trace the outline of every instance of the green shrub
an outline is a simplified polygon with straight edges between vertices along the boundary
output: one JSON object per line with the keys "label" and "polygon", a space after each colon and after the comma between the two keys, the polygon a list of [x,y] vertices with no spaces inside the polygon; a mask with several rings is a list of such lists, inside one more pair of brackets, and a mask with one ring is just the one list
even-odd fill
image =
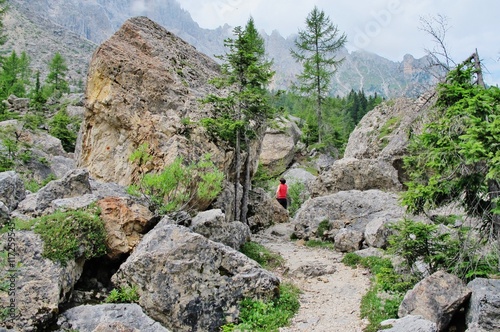
{"label": "green shrub", "polygon": [[59,261],[64,265],[69,260],[83,256],[86,260],[94,257],[98,257],[106,253],[106,244],[105,246],[106,234],[104,224],[98,215],[99,213],[95,207],[90,209],[62,212],[58,211],[50,215],[43,216],[33,221],[35,225],[33,230],[39,234],[44,242],[44,247],[43,256],[55,261]]}
{"label": "green shrub", "polygon": [[221,330],[225,332],[238,331],[253,331],[258,332],[277,331],[281,327],[289,325],[290,319],[297,313],[300,306],[299,299],[300,290],[292,284],[280,284],[280,296],[275,299],[268,301],[245,299],[240,302],[240,309],[239,324],[228,324],[221,327]]}
{"label": "green shrub", "polygon": [[325,220],[321,221],[317,228],[316,235],[319,238],[325,238],[324,233],[329,231],[331,229],[331,225],[329,221],[328,220]]}
{"label": "green shrub", "polygon": [[360,264],[362,257],[354,253],[346,253],[342,259],[342,261],[341,262],[347,266],[349,266],[354,268],[358,266]]}
{"label": "green shrub", "polygon": [[[210,159],[210,155],[206,153],[200,161],[186,165],[183,164],[183,159],[178,157],[160,173],[148,173],[143,176],[138,185],[131,186],[128,190],[131,193],[141,193],[151,201],[151,206],[155,213],[161,215],[180,210],[195,210],[198,202],[210,202],[222,191],[222,183],[224,179],[224,173],[217,169]],[[147,152],[147,146],[142,145],[130,158],[131,161],[141,164],[146,162],[151,159]]]}
{"label": "green shrub", "polygon": [[[427,264],[429,269],[430,273],[442,269],[457,276],[466,282],[470,281],[476,277],[487,277],[491,275],[498,274],[498,251],[494,249],[490,250],[484,250],[487,244],[486,240],[477,240],[470,234],[471,230],[464,227],[451,231],[453,233],[438,233],[438,225],[430,225],[406,219],[391,226],[397,232],[389,238],[388,251],[402,257],[407,265],[410,269],[419,259]],[[439,220],[447,222],[451,220],[448,218],[443,218]]]}
{"label": "green shrub", "polygon": [[290,204],[288,208],[290,217],[293,217],[304,202],[304,201],[309,198],[305,196],[306,187],[305,187],[304,183],[297,181],[296,182],[292,182],[289,186],[288,191],[288,195],[290,200]]}
{"label": "green shrub", "polygon": [[284,259],[278,254],[272,252],[263,246],[257,243],[251,241],[246,243],[241,247],[240,251],[248,257],[254,260],[261,265],[264,269],[271,269],[282,266],[284,263]]}
{"label": "green shrub", "polygon": [[393,318],[397,318],[398,309],[403,299],[404,295],[399,293],[389,294],[385,293],[384,296],[381,296],[381,289],[374,283],[361,301],[360,310],[362,318],[367,318],[369,322],[368,326],[364,330],[364,332],[376,332],[381,329],[380,324],[382,321]]}
{"label": "green shrub", "polygon": [[113,289],[109,294],[105,300],[104,302],[107,303],[138,303],[139,299],[139,295],[138,293],[137,286],[133,285],[135,286],[129,286],[121,287],[118,289]]}

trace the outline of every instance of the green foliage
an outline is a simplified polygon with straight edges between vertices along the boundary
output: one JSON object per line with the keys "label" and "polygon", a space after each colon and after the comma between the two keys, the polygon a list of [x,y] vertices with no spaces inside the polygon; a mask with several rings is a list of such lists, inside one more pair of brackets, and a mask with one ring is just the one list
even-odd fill
{"label": "green foliage", "polygon": [[389,319],[397,318],[398,309],[403,299],[404,295],[398,293],[381,296],[381,291],[376,285],[372,285],[367,293],[362,297],[360,308],[362,318],[368,318],[369,324],[364,330],[364,332],[376,332],[381,329],[380,324],[383,321]]}
{"label": "green foliage", "polygon": [[324,238],[324,233],[329,231],[331,229],[331,225],[329,221],[330,220],[324,220],[320,222],[316,231],[316,236],[320,238]]}
{"label": "green foliage", "polygon": [[460,202],[465,208],[468,215],[482,218],[488,233],[490,227],[500,229],[499,219],[500,209],[498,204],[500,183],[500,147],[498,143],[500,132],[500,118],[498,112],[500,101],[500,89],[496,87],[484,88],[473,84],[476,69],[459,66],[448,74],[447,81],[439,86],[439,94],[434,113],[421,134],[412,136],[409,147],[409,156],[404,159],[406,170],[409,176],[408,189],[403,196],[403,202],[411,213],[424,213],[428,210],[454,202]]}
{"label": "green foliage", "polygon": [[306,19],[306,30],[299,30],[298,36],[295,41],[295,49],[291,49],[292,56],[303,65],[303,70],[297,77],[299,84],[298,88],[301,94],[305,95],[315,101],[315,107],[318,130],[318,141],[322,143],[323,122],[322,118],[323,114],[323,101],[329,93],[330,89],[331,80],[337,68],[341,64],[342,60],[337,59],[335,54],[343,47],[346,41],[346,35],[340,33],[337,27],[331,23],[330,18],[325,15],[324,11],[320,10],[315,6]]}
{"label": "green foliage", "polygon": [[[338,153],[342,154],[347,144],[350,134],[354,129],[356,125],[364,114],[370,111],[383,100],[377,96],[366,96],[363,91],[356,92],[352,91],[349,95],[343,98],[330,96],[325,97],[322,105],[323,109],[322,115],[323,125],[322,131],[323,135],[321,143],[318,143],[319,139],[318,126],[314,102],[310,99],[291,92],[285,92],[275,95],[271,100],[274,108],[283,110],[283,111],[301,119],[298,125],[302,132],[301,141],[308,146],[309,150],[314,149],[335,155]],[[358,99],[367,101],[364,103],[356,102]]]}
{"label": "green foliage", "polygon": [[106,253],[106,244],[105,246],[106,234],[103,221],[99,218],[99,212],[97,208],[91,208],[84,210],[79,210],[64,212],[58,211],[50,215],[40,217],[34,220],[34,231],[39,234],[44,242],[44,249],[43,256],[55,261],[59,261],[63,266],[69,260],[81,257],[88,259],[94,257],[98,257]]}
{"label": "green foliage", "polygon": [[346,253],[342,259],[342,263],[346,265],[354,268],[356,267],[361,263],[362,257],[354,253]]}
{"label": "green foliage", "polygon": [[273,269],[282,266],[284,263],[284,259],[278,254],[272,252],[263,246],[257,243],[251,241],[246,243],[241,247],[240,251],[248,257],[254,260],[261,265],[264,269]]}
{"label": "green foliage", "polygon": [[41,181],[38,181],[32,178],[30,179],[23,179],[26,190],[28,190],[33,193],[35,193],[39,191],[39,190],[50,182],[54,180],[56,180],[56,176],[52,173],[51,174]]}
{"label": "green foliage", "polygon": [[[182,158],[178,157],[159,174],[149,173],[144,175],[137,186],[133,186],[131,191],[140,192],[151,200],[153,210],[158,214],[164,214],[185,209],[186,210],[195,210],[195,202],[210,202],[221,192],[224,173],[218,170],[210,159],[210,155],[206,154],[200,161],[184,166]],[[133,155],[130,159],[136,162],[144,162],[148,158],[146,155],[147,146],[141,146]]]}
{"label": "green foliage", "polygon": [[0,100],[5,100],[12,94],[18,97],[26,97],[26,86],[29,82],[29,67],[30,59],[24,51],[19,58],[16,52],[12,51],[10,56],[3,59],[0,74]]}
{"label": "green foliage", "polygon": [[149,145],[146,141],[146,143],[141,144],[137,149],[133,151],[129,158],[129,161],[133,163],[137,164],[137,166],[141,167],[145,165],[153,160],[153,156],[149,153]]}
{"label": "green foliage", "polygon": [[139,303],[139,296],[137,286],[126,286],[111,290],[111,291],[104,301],[106,303]]}
{"label": "green foliage", "polygon": [[401,119],[398,117],[391,117],[382,127],[379,132],[378,139],[382,142],[384,146],[387,145],[388,141],[387,136],[388,136],[399,126]]}
{"label": "green foliage", "polygon": [[57,96],[62,93],[66,93],[70,92],[69,85],[66,80],[66,76],[68,71],[66,61],[58,51],[56,53],[49,64],[49,74],[47,75],[46,82],[50,91],[51,95],[55,95]]}
{"label": "green foliage", "polygon": [[76,143],[78,129],[80,124],[78,118],[74,117],[70,117],[67,112],[65,107],[55,114],[55,115],[50,122],[49,125],[50,126],[49,133],[53,136],[60,139],[63,147],[66,152],[74,152]]}
{"label": "green foliage", "polygon": [[235,331],[253,331],[266,332],[277,331],[281,327],[289,325],[291,318],[297,313],[300,306],[299,299],[300,290],[291,284],[280,284],[280,295],[278,298],[268,301],[257,300],[246,298],[240,302],[240,314],[239,318],[240,322],[238,325],[228,324],[221,327],[222,331],[226,332]]}
{"label": "green foliage", "polygon": [[487,277],[498,273],[498,249],[485,250],[485,241],[474,240],[468,228],[462,228],[458,230],[453,234],[449,232],[438,232],[438,226],[406,219],[391,226],[396,232],[389,239],[389,244],[388,251],[402,257],[408,268],[412,268],[416,261],[421,261],[427,264],[430,274],[440,269],[454,274],[465,281],[469,281],[477,277]]}
{"label": "green foliage", "polygon": [[289,207],[288,208],[290,217],[293,217],[298,210],[305,201],[309,198],[306,194],[306,189],[305,184],[299,181],[291,182],[288,188],[288,194],[290,201]]}
{"label": "green foliage", "polygon": [[409,276],[400,274],[395,271],[391,262],[388,258],[377,257],[375,256],[362,257],[354,253],[347,253],[342,260],[345,265],[353,267],[361,266],[369,269],[372,274],[372,284],[368,292],[363,296],[360,307],[361,313],[361,317],[369,319],[369,325],[365,328],[364,332],[375,332],[380,330],[380,323],[386,319],[397,318],[397,314],[399,306],[406,292],[414,286],[418,280]]}
{"label": "green foliage", "polygon": [[7,126],[0,128],[0,172],[11,170],[14,170],[18,165],[31,159],[31,153],[29,145],[20,141],[20,134],[17,130],[13,125],[7,125]]}

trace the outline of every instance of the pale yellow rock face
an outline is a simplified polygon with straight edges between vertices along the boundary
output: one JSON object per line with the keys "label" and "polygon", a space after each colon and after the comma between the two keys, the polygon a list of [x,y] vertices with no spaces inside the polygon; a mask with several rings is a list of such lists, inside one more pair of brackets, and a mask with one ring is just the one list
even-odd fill
{"label": "pale yellow rock face", "polygon": [[[204,154],[209,152],[212,156],[211,160],[223,171],[228,171],[232,154],[224,152],[226,147],[217,145],[197,122],[211,114],[209,106],[201,104],[200,99],[211,93],[218,92],[207,82],[219,74],[219,66],[213,60],[198,52],[193,47],[145,17],[137,17],[126,21],[120,29],[97,49],[92,58],[89,69],[86,93],[86,111],[76,151],[77,167],[87,168],[93,178],[99,181],[128,185],[136,181],[146,172],[162,169],[177,157],[182,157],[187,161],[197,161]],[[148,144],[152,160],[144,165],[139,165],[129,160],[132,153],[144,143]]]}

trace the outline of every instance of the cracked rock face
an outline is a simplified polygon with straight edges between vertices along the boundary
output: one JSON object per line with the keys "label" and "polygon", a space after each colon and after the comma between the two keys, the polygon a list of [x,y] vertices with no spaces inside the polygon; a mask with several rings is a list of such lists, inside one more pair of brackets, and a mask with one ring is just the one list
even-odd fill
{"label": "cracked rock face", "polygon": [[220,326],[238,318],[238,302],[245,297],[269,299],[278,293],[279,279],[270,272],[263,269],[254,261],[237,251],[220,243],[214,242],[182,226],[172,225],[162,220],[158,225],[146,235],[131,255],[112,278],[114,285],[123,285],[132,284],[137,285],[140,298],[139,304],[149,316],[171,329],[177,331],[217,331]]}
{"label": "cracked rock face", "polygon": [[[136,17],[127,20],[117,32],[97,49],[92,58],[89,69],[84,120],[76,151],[78,167],[87,168],[94,179],[103,182],[113,182],[123,185],[128,185],[145,173],[149,171],[162,169],[177,157],[183,157],[188,161],[197,161],[204,153],[211,153],[211,159],[221,170],[229,168],[230,154],[224,153],[207,135],[204,129],[195,122],[210,115],[209,106],[200,104],[200,99],[208,94],[217,92],[207,81],[219,74],[218,64],[185,42],[146,17]],[[131,154],[144,143],[148,144],[148,153],[153,157],[151,161],[139,166],[129,161]]]}

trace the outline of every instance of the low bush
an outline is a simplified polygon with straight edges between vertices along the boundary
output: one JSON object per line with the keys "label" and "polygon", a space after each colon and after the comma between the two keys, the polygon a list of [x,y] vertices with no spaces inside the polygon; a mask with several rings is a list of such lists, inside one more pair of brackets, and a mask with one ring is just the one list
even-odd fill
{"label": "low bush", "polygon": [[284,283],[280,285],[280,293],[279,297],[269,301],[256,300],[252,299],[245,299],[240,302],[240,315],[238,324],[228,324],[221,327],[222,332],[240,331],[247,331],[264,332],[277,331],[281,327],[289,325],[291,318],[297,313],[300,306],[299,299],[300,292],[298,288],[291,284]]}

